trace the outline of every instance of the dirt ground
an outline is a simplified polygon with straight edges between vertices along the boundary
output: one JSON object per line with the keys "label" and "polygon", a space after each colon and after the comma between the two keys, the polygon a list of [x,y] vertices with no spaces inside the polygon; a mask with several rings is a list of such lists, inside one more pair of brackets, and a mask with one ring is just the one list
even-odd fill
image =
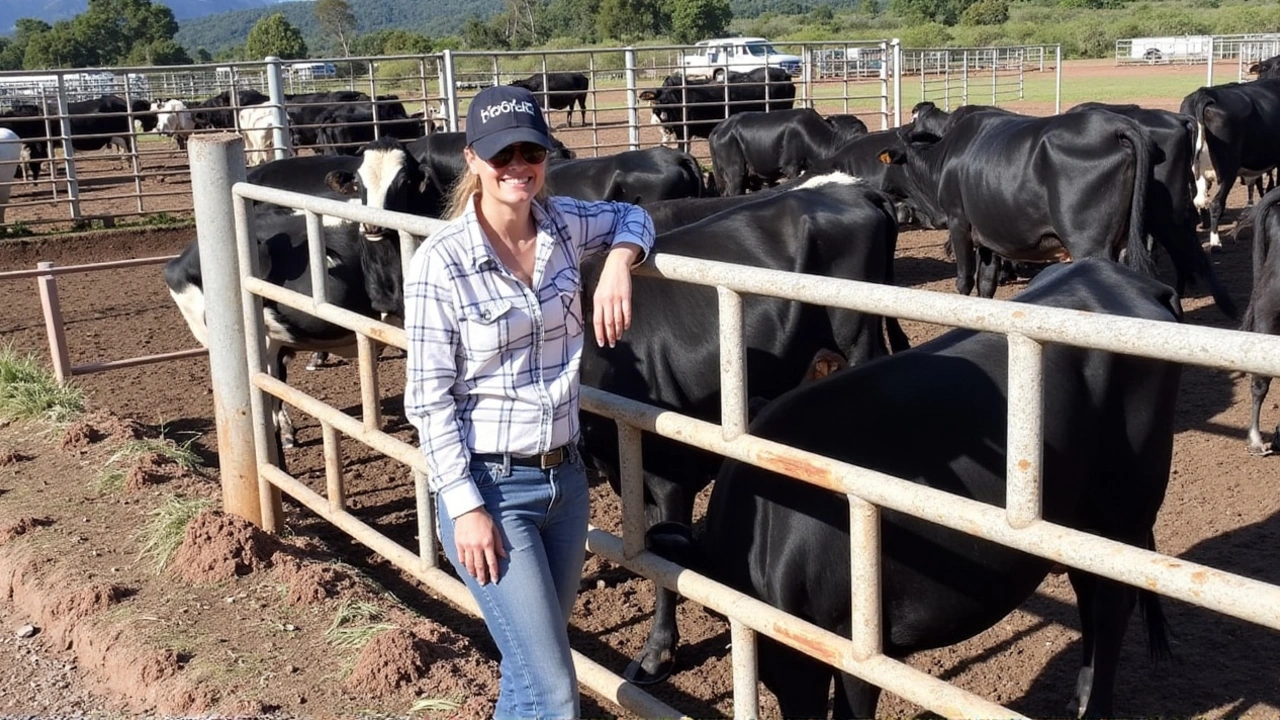
{"label": "dirt ground", "polygon": [[[191,446],[211,466],[217,449],[206,360],[192,359],[77,378],[93,413],[80,425],[59,429],[29,422],[0,429],[0,716],[96,713],[100,717],[153,714],[327,717],[407,715],[420,699],[431,708],[415,716],[485,717],[496,692],[496,652],[480,623],[431,595],[380,558],[293,503],[287,503],[286,532],[272,539],[217,514],[201,516],[177,560],[157,574],[143,557],[139,529],[171,495],[219,500],[216,471],[184,472],[148,457],[127,468],[123,489],[103,489],[103,472],[123,467],[111,458],[128,438],[164,436]],[[1181,385],[1173,473],[1155,536],[1161,552],[1271,582],[1280,582],[1270,551],[1280,538],[1275,458],[1252,458],[1245,450],[1249,397],[1247,377],[1189,368]],[[1143,632],[1130,632],[1121,661],[1117,707],[1119,716],[1272,717],[1280,713],[1280,636],[1179,602],[1166,601],[1176,661],[1157,665],[1147,660]],[[1080,657],[1078,617],[1066,577],[1051,576],[1024,606],[986,633],[957,646],[911,657],[911,665],[1031,716],[1062,717]],[[163,284],[158,266],[61,277],[59,287],[73,364],[171,351],[194,345]],[[619,673],[644,640],[653,601],[649,584],[597,558],[589,558],[573,622],[573,642],[588,656]],[[680,605],[681,646],[678,673],[652,692],[694,718],[732,713],[727,624],[688,602]],[[363,520],[413,550],[417,544],[412,484],[406,469],[349,441],[344,443],[348,504]],[[195,236],[192,231],[119,230],[85,236],[0,243],[0,271],[30,267],[45,259],[61,265],[175,253]],[[941,253],[942,233],[910,231],[900,236],[896,271],[900,285],[953,293],[953,264]],[[47,357],[38,299],[28,280],[4,284],[0,337],[18,349]],[[337,407],[358,414],[361,399],[353,365],[291,374],[291,383]],[[301,447],[288,453],[289,470],[318,492],[326,487],[319,425],[296,411]],[[380,366],[385,429],[408,441],[412,431],[400,417],[404,358],[388,352]],[[1249,249],[1228,239],[1225,251],[1212,257],[1217,271],[1240,304],[1248,298]],[[366,606],[378,609],[341,627],[396,626],[362,648],[334,642],[337,621]],[[618,531],[618,500],[604,483],[593,486],[593,523]],[[1196,288],[1184,303],[1189,323],[1232,326]],[[920,709],[886,694],[879,707],[881,717],[916,716]],[[587,694],[582,709],[589,717],[618,716],[620,708]],[[936,335],[942,328],[907,322],[913,345]],[[1265,405],[1264,423],[1274,423],[1279,405],[1274,398]],[[39,629],[32,639],[13,636],[27,623]],[[763,714],[776,718],[776,706],[765,696]],[[1244,191],[1237,190],[1228,206],[1242,207]],[[1000,298],[1018,292],[1017,284],[1000,288]]]}

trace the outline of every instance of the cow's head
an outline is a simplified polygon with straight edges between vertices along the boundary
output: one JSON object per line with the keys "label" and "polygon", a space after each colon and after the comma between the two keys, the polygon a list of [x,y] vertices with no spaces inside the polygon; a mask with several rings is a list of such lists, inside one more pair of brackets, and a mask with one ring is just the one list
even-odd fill
{"label": "cow's head", "polygon": [[[356,188],[363,204],[369,207],[410,213],[423,205],[439,206],[441,189],[435,187],[420,164],[398,139],[383,136],[361,149],[362,162],[357,172]],[[385,228],[363,224],[362,231],[366,239],[376,242],[382,240],[385,234]],[[339,186],[329,186],[345,194],[350,193],[341,182],[344,178],[334,177]]]}
{"label": "cow's head", "polygon": [[947,228],[947,217],[940,206],[937,199],[940,176],[940,139],[937,135],[921,132],[912,132],[908,134],[898,134],[896,143],[877,152],[877,158],[886,165],[901,166],[902,173],[886,173],[881,186],[891,196],[904,198],[914,211],[921,224],[929,228]]}

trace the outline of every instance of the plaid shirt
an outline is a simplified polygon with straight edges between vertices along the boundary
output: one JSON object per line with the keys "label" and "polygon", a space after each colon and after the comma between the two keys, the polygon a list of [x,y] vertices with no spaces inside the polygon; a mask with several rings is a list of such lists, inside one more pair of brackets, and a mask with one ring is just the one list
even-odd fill
{"label": "plaid shirt", "polygon": [[536,455],[576,440],[579,432],[579,368],[585,329],[580,299],[582,258],[607,251],[613,243],[632,242],[648,254],[655,238],[652,222],[645,210],[627,203],[586,202],[557,196],[531,206],[537,230],[532,288],[519,281],[491,252],[477,218],[473,200],[465,214],[427,239],[414,255],[405,292],[408,349],[405,413],[417,431],[430,472],[429,483],[452,518],[484,504],[468,470],[471,453],[509,453],[521,456]]}

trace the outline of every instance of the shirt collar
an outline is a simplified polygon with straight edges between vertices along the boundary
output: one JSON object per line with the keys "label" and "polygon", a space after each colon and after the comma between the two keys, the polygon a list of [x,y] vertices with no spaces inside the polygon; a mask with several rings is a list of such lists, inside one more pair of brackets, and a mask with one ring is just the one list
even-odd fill
{"label": "shirt collar", "polygon": [[[479,223],[476,211],[476,203],[480,194],[476,193],[469,200],[463,216],[467,231],[466,235],[473,268],[479,269],[487,262],[497,262],[484,238],[484,233]],[[536,199],[531,205],[531,209],[534,220],[540,233],[546,233],[555,239],[558,235],[553,231],[554,225],[550,215]]]}

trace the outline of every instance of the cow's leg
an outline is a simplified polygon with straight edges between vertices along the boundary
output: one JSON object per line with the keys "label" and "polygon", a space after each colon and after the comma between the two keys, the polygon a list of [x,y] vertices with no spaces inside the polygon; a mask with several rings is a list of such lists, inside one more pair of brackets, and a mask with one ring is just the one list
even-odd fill
{"label": "cow's leg", "polygon": [[328,359],[330,353],[320,351],[312,353],[309,361],[305,367],[309,371],[314,371],[324,366]]}
{"label": "cow's leg", "polygon": [[[271,401],[272,414],[275,425],[279,448],[296,448],[296,436],[295,429],[283,401],[272,396]],[[271,347],[275,344],[268,340],[268,367],[270,372],[283,383],[287,383],[287,361],[292,355],[292,351],[277,346]],[[283,453],[280,459],[283,464]]]}
{"label": "cow's leg", "polygon": [[[783,718],[826,718],[834,671],[828,665],[761,635],[758,641],[758,661],[759,679],[777,698],[780,714]],[[844,694],[838,686],[836,696],[838,704]],[[842,717],[837,709],[836,717]]]}
{"label": "cow's leg", "polygon": [[[677,597],[675,593],[658,585],[655,589],[655,607],[652,625],[644,646],[624,671],[624,678],[637,685],[646,685],[659,682],[667,678],[673,670],[675,649],[679,641],[679,633],[676,620]],[[676,521],[692,526],[692,506],[694,491],[687,492],[679,484],[645,471],[644,475],[645,485],[654,504],[646,506],[647,523],[650,527],[662,521]]]}
{"label": "cow's leg", "polygon": [[1068,710],[1080,717],[1111,717],[1113,713],[1115,675],[1124,634],[1137,600],[1137,591],[1132,587],[1071,568],[1068,573],[1077,597],[1082,627],[1082,648],[1084,652],[1075,695]]}
{"label": "cow's leg", "polygon": [[1221,249],[1222,245],[1218,232],[1218,228],[1221,218],[1226,206],[1226,199],[1237,178],[1236,172],[1233,168],[1230,172],[1223,172],[1220,178],[1220,182],[1209,206],[1210,221],[1209,226],[1209,235],[1210,251],[1215,252]]}
{"label": "cow's leg", "polygon": [[1277,441],[1280,441],[1280,423],[1278,423],[1276,432],[1271,443],[1265,441],[1260,430],[1260,418],[1262,406],[1268,393],[1271,381],[1271,377],[1254,374],[1252,378],[1251,386],[1252,402],[1251,422],[1248,434],[1248,446],[1251,454],[1261,456],[1271,455],[1275,450]]}
{"label": "cow's leg", "polygon": [[837,687],[834,699],[833,718],[874,718],[881,691],[879,687],[861,680],[854,676],[839,672],[836,676]]}
{"label": "cow's leg", "polygon": [[993,298],[996,292],[1004,260],[986,247],[978,246],[976,250],[977,256],[977,283],[979,297],[988,298]]}
{"label": "cow's leg", "polygon": [[948,230],[949,243],[953,253],[957,268],[957,292],[962,295],[969,295],[973,291],[976,274],[976,254],[970,231],[970,224],[965,220],[953,217],[949,219]]}
{"label": "cow's leg", "polygon": [[[579,97],[578,102],[580,110],[581,125],[585,127],[586,123],[585,117],[586,109],[585,104],[586,98],[585,94]],[[573,110],[571,105],[570,112]]]}

